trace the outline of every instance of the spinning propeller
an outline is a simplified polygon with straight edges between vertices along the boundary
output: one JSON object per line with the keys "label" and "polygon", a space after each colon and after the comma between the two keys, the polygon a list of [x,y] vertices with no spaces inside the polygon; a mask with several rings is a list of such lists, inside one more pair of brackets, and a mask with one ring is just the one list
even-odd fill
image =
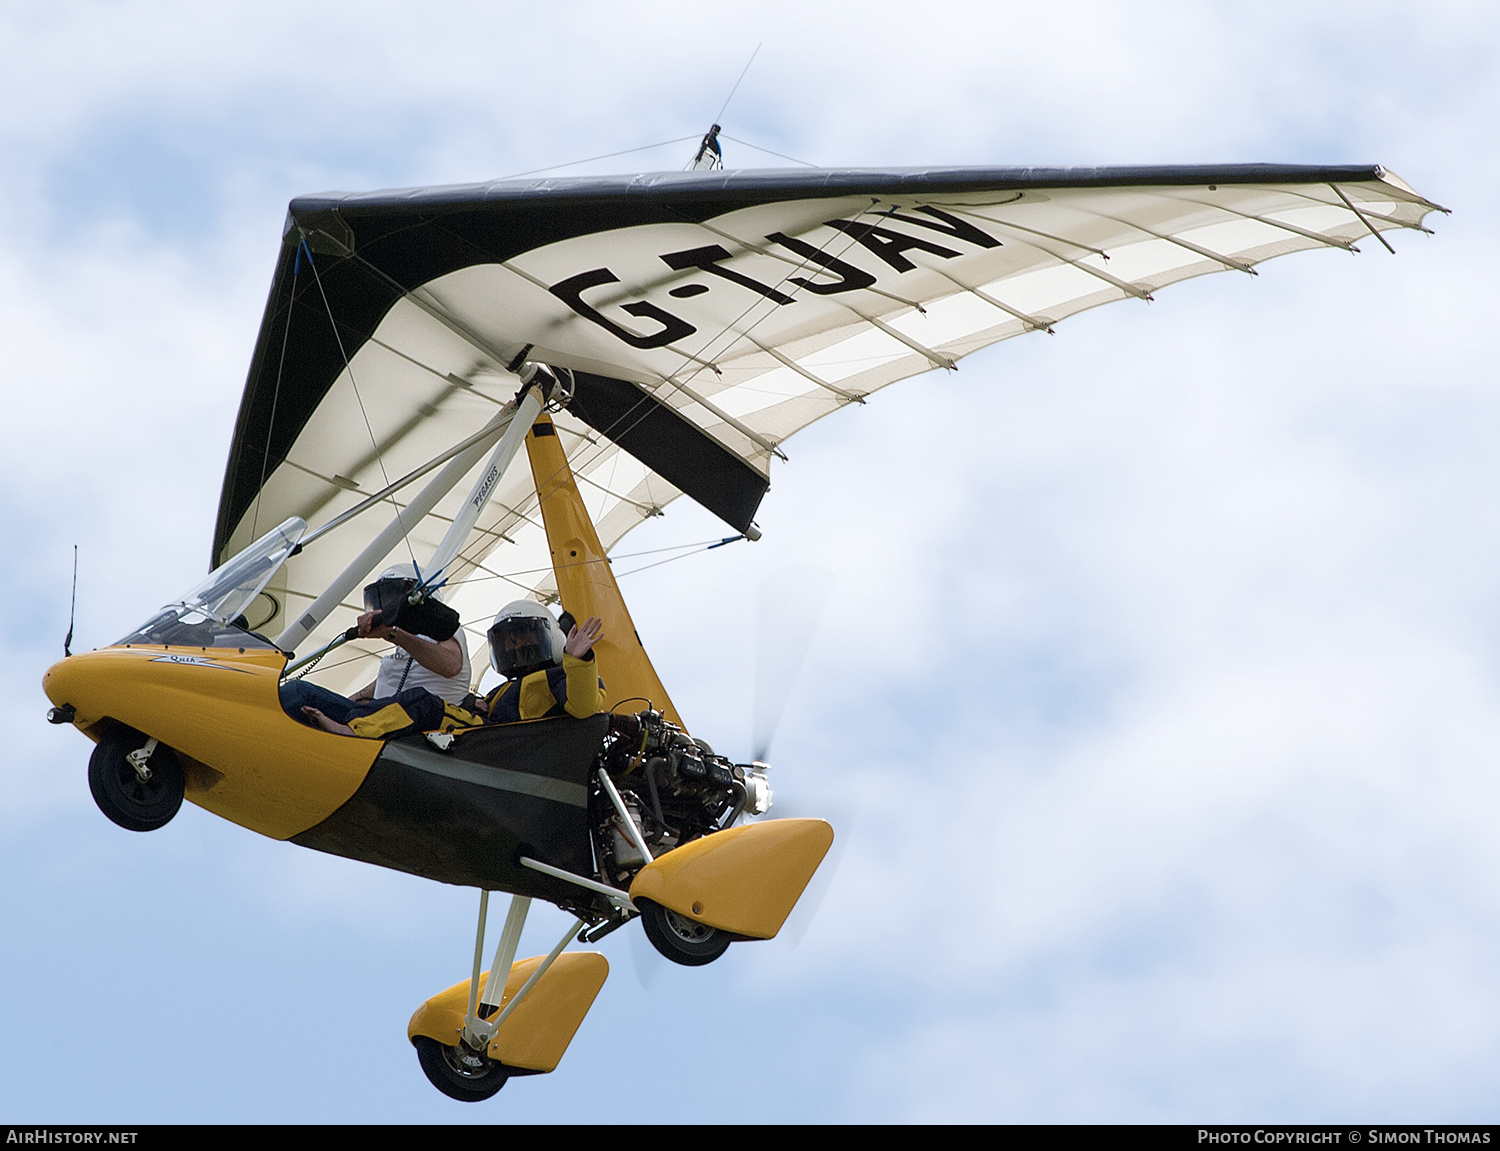
{"label": "spinning propeller", "polygon": [[830,570],[813,565],[799,565],[773,573],[762,581],[757,604],[755,673],[752,733],[752,759],[764,762],[831,595],[835,577]]}
{"label": "spinning propeller", "polygon": [[[756,654],[752,735],[753,759],[766,762],[772,742],[831,597],[836,578],[832,571],[816,565],[800,565],[776,572],[763,579],[757,603]],[[790,947],[797,947],[828,891],[839,868],[848,837],[841,832],[799,902],[799,908],[782,931]],[[793,818],[804,814],[795,798],[790,803],[783,801],[772,806],[772,817]],[[846,812],[844,818],[835,818],[836,824],[846,829],[853,824],[853,812]],[[815,814],[826,816],[832,814],[825,810]]]}

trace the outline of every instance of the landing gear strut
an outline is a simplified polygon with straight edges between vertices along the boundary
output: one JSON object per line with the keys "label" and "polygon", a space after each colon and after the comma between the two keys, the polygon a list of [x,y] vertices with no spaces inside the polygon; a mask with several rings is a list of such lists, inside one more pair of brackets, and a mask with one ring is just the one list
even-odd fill
{"label": "landing gear strut", "polygon": [[[490,1098],[501,1089],[512,1074],[529,1074],[533,1071],[508,1067],[489,1056],[489,1047],[502,1026],[588,922],[577,918],[550,952],[512,993],[507,994],[516,951],[532,901],[529,897],[514,895],[487,979],[481,980],[481,965],[486,932],[489,891],[481,890],[472,973],[464,1022],[455,1044],[449,1045],[423,1034],[411,1035],[421,1065],[430,1082],[442,1093],[460,1101],[475,1102]],[[586,1003],[579,1012],[575,1027],[588,1007]]]}

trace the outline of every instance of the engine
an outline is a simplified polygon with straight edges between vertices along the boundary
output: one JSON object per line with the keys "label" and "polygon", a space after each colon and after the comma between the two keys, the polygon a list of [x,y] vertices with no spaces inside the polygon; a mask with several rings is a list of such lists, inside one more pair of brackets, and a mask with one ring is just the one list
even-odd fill
{"label": "engine", "polygon": [[[758,815],[770,810],[772,799],[764,764],[739,765],[715,753],[707,743],[695,739],[654,710],[611,717],[610,729],[594,765],[607,773],[653,857],[708,834],[732,826],[743,814]],[[612,885],[628,886],[629,878],[646,862],[610,798],[597,786],[590,795],[600,879]]]}

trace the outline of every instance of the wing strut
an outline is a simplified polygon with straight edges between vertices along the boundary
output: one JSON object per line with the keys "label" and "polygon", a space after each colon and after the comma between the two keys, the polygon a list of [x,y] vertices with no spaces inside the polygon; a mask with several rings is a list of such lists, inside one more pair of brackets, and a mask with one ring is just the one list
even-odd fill
{"label": "wing strut", "polygon": [[[300,617],[277,637],[276,644],[284,650],[293,650],[381,563],[403,538],[407,524],[418,524],[455,485],[479,462],[488,443],[486,438],[481,438],[451,460],[363,551],[340,574]],[[490,432],[501,433],[511,425],[517,406],[513,401],[495,415],[487,427]]]}
{"label": "wing strut", "polygon": [[322,536],[384,501],[391,495],[433,471],[456,456],[477,444],[483,448],[495,440],[500,433],[496,426],[492,423],[410,472],[309,532],[300,542],[304,548]]}
{"label": "wing strut", "polygon": [[684,727],[639,638],[550,417],[542,414],[531,427],[525,441],[539,499],[560,600],[565,608],[581,621],[592,615],[604,621],[604,635],[594,648],[605,690],[605,709],[629,699],[644,699],[676,725]]}
{"label": "wing strut", "polygon": [[[436,584],[458,556],[468,539],[479,516],[520,447],[529,427],[551,395],[552,376],[544,372],[539,372],[536,365],[528,364],[522,367],[523,391],[518,397],[510,424],[493,453],[488,466],[477,480],[463,508],[454,519],[429,564],[424,582],[431,586]],[[531,381],[539,375],[544,386],[534,388]]]}

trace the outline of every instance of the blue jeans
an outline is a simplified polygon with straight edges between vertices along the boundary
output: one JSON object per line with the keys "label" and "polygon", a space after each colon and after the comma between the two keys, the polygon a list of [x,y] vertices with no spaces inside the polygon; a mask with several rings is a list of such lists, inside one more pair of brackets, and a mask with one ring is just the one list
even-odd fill
{"label": "blue jeans", "polygon": [[330,690],[303,680],[291,680],[280,685],[279,693],[282,706],[289,716],[301,722],[306,722],[302,712],[304,706],[315,707],[337,723],[346,723],[359,705],[345,697]]}

